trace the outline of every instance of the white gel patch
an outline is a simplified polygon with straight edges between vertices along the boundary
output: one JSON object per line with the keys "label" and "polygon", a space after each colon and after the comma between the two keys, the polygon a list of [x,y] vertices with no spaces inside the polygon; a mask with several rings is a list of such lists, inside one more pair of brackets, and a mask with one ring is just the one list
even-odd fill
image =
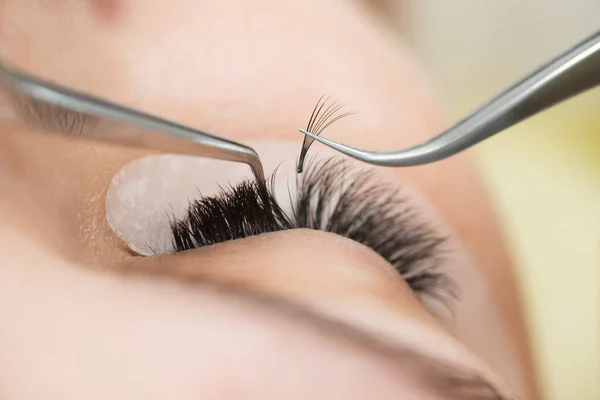
{"label": "white gel patch", "polygon": [[[172,252],[172,243],[171,222],[173,218],[180,218],[184,216],[191,201],[204,196],[210,196],[219,192],[219,187],[226,187],[253,177],[247,164],[170,154],[147,156],[133,161],[122,167],[113,177],[106,198],[106,218],[114,233],[134,251],[142,255],[148,255]],[[274,191],[280,205],[288,215],[291,211],[290,192],[293,199],[296,192],[296,164],[300,146],[299,142],[262,141],[248,143],[261,157],[267,178],[277,169]],[[310,156],[318,153],[311,151]]]}

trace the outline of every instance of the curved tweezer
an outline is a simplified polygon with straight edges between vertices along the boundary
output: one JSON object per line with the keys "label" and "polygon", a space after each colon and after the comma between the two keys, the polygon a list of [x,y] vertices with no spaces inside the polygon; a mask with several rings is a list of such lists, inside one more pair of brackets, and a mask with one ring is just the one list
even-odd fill
{"label": "curved tweezer", "polygon": [[[250,166],[257,181],[264,181],[264,173],[259,156],[252,148],[236,142],[173,122],[130,108],[63,87],[27,74],[8,66],[0,60],[0,85],[5,84],[17,95],[24,95],[26,99],[53,105],[66,112],[76,112],[85,118],[90,116],[114,123],[110,129],[91,129],[80,137],[162,151],[245,163]],[[57,129],[58,133],[69,133]]]}
{"label": "curved tweezer", "polygon": [[299,131],[330,147],[356,159],[375,165],[395,167],[421,165],[437,161],[451,156],[476,144],[531,116],[580,93],[600,85],[600,30],[543,66],[478,109],[470,115],[446,131],[424,143],[403,150],[384,152],[366,151],[351,147],[319,136],[306,130]]}

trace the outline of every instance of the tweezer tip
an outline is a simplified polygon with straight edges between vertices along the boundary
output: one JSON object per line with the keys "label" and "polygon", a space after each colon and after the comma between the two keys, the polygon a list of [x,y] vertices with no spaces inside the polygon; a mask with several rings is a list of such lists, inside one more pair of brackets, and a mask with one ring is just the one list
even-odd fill
{"label": "tweezer tip", "polygon": [[347,154],[346,148],[347,149],[353,149],[350,147],[342,144],[323,137],[302,129],[299,129],[300,132],[312,138],[313,139],[318,141],[333,149],[343,153]]}

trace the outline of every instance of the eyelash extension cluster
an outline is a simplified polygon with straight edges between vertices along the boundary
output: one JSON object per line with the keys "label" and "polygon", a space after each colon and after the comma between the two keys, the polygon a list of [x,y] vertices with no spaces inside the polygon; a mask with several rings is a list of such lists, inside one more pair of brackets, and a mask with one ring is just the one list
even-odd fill
{"label": "eyelash extension cluster", "polygon": [[374,172],[352,170],[343,159],[332,158],[322,160],[308,159],[306,173],[297,176],[297,192],[292,201],[292,211],[290,216],[283,211],[272,192],[275,174],[266,182],[246,181],[236,186],[222,188],[218,195],[199,199],[192,202],[184,218],[172,221],[173,247],[178,252],[259,234],[299,228],[306,228],[339,234],[367,246],[385,258],[403,277],[416,294],[423,298],[430,297],[449,308],[449,302],[456,297],[455,285],[447,275],[439,270],[445,238],[434,229],[421,222],[418,214],[400,194],[399,190],[377,181]]}
{"label": "eyelash extension cluster", "polygon": [[[331,104],[325,109],[323,110],[330,97],[321,96],[313,110],[307,126],[306,131],[313,133],[318,136],[329,126],[339,120],[348,116],[356,114],[354,112],[345,112],[341,114],[337,114],[344,106],[336,101]],[[297,172],[302,174],[305,157],[310,147],[314,141],[314,138],[305,135],[302,145],[297,166]]]}

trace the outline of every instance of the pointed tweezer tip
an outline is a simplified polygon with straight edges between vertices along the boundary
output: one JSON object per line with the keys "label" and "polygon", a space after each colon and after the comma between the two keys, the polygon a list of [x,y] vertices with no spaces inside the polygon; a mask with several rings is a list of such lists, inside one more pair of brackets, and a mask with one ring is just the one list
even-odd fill
{"label": "pointed tweezer tip", "polygon": [[342,144],[320,136],[305,130],[299,128],[299,131],[305,135],[310,137],[313,139],[318,141],[327,146],[344,154],[350,155],[354,151],[358,150]]}
{"label": "pointed tweezer tip", "polygon": [[302,129],[299,129],[297,130],[305,135],[306,135],[315,139],[319,136],[317,135],[316,135],[306,130]]}
{"label": "pointed tweezer tip", "polygon": [[327,145],[331,147],[331,142],[328,140],[323,138],[318,135],[303,129],[299,129],[299,132],[303,133],[304,135]]}

